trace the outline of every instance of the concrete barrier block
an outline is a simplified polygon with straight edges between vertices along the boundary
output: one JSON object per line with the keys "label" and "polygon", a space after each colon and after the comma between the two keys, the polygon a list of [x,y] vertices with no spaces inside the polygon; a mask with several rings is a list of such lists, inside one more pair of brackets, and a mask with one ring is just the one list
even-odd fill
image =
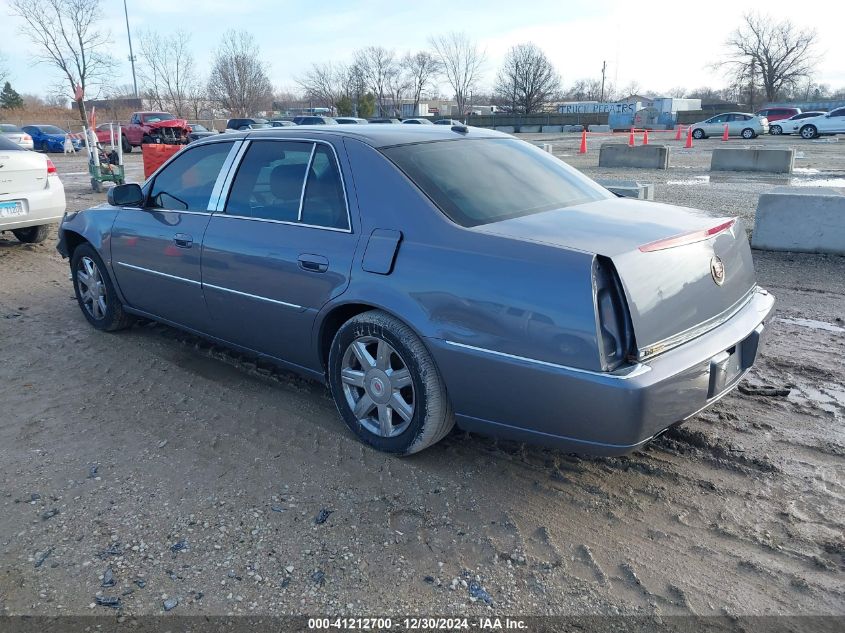
{"label": "concrete barrier block", "polygon": [[669,147],[661,145],[648,145],[631,147],[625,144],[606,144],[601,145],[599,159],[599,167],[616,167],[658,169],[666,169],[669,165]]}
{"label": "concrete barrier block", "polygon": [[542,133],[562,133],[562,125],[543,125],[541,129]]}
{"label": "concrete barrier block", "polygon": [[763,250],[786,251],[845,255],[845,188],[814,188],[780,187],[760,195],[756,212],[754,230],[752,236],[752,247]]}
{"label": "concrete barrier block", "polygon": [[519,131],[521,133],[540,133],[541,129],[541,125],[521,125]]}
{"label": "concrete barrier block", "polygon": [[515,128],[512,126],[495,126],[494,130],[506,133],[512,134],[515,132]]}
{"label": "concrete barrier block", "polygon": [[745,171],[775,173],[792,173],[795,157],[795,150],[791,148],[718,148],[713,150],[711,161],[711,171]]}
{"label": "concrete barrier block", "polygon": [[588,132],[610,132],[611,130],[609,125],[592,124],[588,126]]}
{"label": "concrete barrier block", "polygon": [[654,200],[654,183],[643,183],[631,180],[596,179],[597,183],[614,193],[621,196],[626,197],[645,200]]}

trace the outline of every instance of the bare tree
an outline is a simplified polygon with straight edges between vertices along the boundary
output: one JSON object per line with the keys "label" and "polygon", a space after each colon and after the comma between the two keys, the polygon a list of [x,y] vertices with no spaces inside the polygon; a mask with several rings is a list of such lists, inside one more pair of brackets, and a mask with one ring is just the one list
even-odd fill
{"label": "bare tree", "polygon": [[459,113],[464,116],[469,94],[478,82],[485,60],[485,53],[464,33],[453,32],[440,36],[431,38],[430,42],[442,66],[443,75],[454,91]]}
{"label": "bare tree", "polygon": [[[100,0],[11,0],[10,5],[14,14],[22,18],[28,25],[27,34],[39,49],[36,57],[37,61],[45,62],[58,68],[66,79],[70,94],[74,96],[82,122],[87,122],[84,100],[84,93],[93,85],[104,78],[112,63],[111,59],[104,51],[110,42],[109,33],[98,30],[98,23],[101,17]],[[76,96],[76,86],[82,87],[83,96]]]}
{"label": "bare tree", "polygon": [[754,85],[759,85],[770,102],[776,100],[782,91],[791,89],[811,75],[815,61],[814,50],[817,38],[816,30],[811,29],[799,30],[790,21],[774,22],[771,18],[755,13],[747,13],[743,19],[743,23],[727,40],[728,53],[726,59],[716,64],[748,84],[752,103]]}
{"label": "bare tree", "polygon": [[415,117],[419,114],[419,105],[422,93],[432,87],[437,77],[441,72],[442,68],[439,59],[427,51],[420,51],[413,54],[407,53],[400,62],[406,77],[409,91],[413,100],[413,113]]}
{"label": "bare tree", "polygon": [[0,51],[0,83],[4,83],[9,75],[9,72],[7,64],[7,59],[5,55]]}
{"label": "bare tree", "polygon": [[666,91],[666,96],[677,98],[683,98],[687,93],[687,89],[682,86],[675,86]]}
{"label": "bare tree", "polygon": [[497,99],[510,105],[512,112],[529,114],[541,111],[545,105],[558,96],[561,84],[559,75],[543,51],[533,43],[515,45],[509,50],[499,71],[494,89]]}
{"label": "bare tree", "polygon": [[230,30],[224,36],[221,44],[216,53],[208,83],[209,96],[224,109],[234,115],[246,116],[269,107],[272,101],[272,87],[258,48],[252,36],[247,32]]}
{"label": "bare tree", "polygon": [[[584,78],[576,81],[571,88],[565,92],[564,97],[569,100],[576,101],[596,101],[602,99],[602,83],[601,79],[588,79]],[[603,94],[605,101],[613,101],[616,96],[616,92],[614,84],[606,81]]]}
{"label": "bare tree", "polygon": [[366,84],[375,95],[379,114],[383,116],[387,108],[387,98],[391,93],[392,83],[397,72],[397,64],[394,51],[378,46],[370,46],[356,52],[354,64]]}
{"label": "bare tree", "polygon": [[347,92],[349,69],[345,64],[334,64],[330,62],[323,64],[314,63],[304,75],[295,80],[305,93],[306,98],[319,105],[334,108],[342,97],[349,96]]}
{"label": "bare tree", "polygon": [[171,110],[180,118],[187,116],[190,106],[189,96],[197,81],[194,65],[194,58],[190,51],[191,35],[181,29],[174,33],[163,36],[153,31],[147,31],[140,34],[139,53],[141,61],[140,73],[145,89],[145,96],[161,110]]}

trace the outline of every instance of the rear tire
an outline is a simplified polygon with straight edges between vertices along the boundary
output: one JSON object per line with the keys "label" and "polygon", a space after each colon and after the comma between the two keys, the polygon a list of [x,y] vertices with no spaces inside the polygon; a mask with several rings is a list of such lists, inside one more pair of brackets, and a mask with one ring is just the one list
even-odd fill
{"label": "rear tire", "polygon": [[773,135],[780,135],[784,132],[782,132],[782,128],[778,125],[773,125],[771,126],[770,127],[770,134]]}
{"label": "rear tire", "polygon": [[800,131],[800,136],[804,139],[809,140],[818,137],[818,132],[817,128],[813,125],[807,125],[802,127]]}
{"label": "rear tire", "polygon": [[703,130],[701,129],[694,129],[692,133],[693,138],[697,140],[700,140],[705,138],[705,134]]}
{"label": "rear tire", "polygon": [[41,243],[47,238],[49,227],[48,225],[40,225],[30,227],[17,229],[13,229],[12,232],[19,241],[23,243]]}
{"label": "rear tire", "polygon": [[48,141],[45,140],[40,143],[40,150],[45,153],[49,153],[50,152],[49,145]]}
{"label": "rear tire", "polygon": [[756,133],[753,129],[749,128],[746,128],[742,130],[741,134],[742,138],[748,140],[752,139],[756,137]]}
{"label": "rear tire", "polygon": [[331,345],[328,364],[329,385],[339,412],[347,425],[361,442],[383,452],[399,455],[408,455],[422,450],[442,439],[454,426],[454,416],[444,383],[427,349],[411,329],[399,320],[381,311],[371,311],[357,315],[340,327]]}
{"label": "rear tire", "polygon": [[131,153],[132,151],[132,146],[128,141],[125,135],[122,135],[121,138],[122,149],[124,153]]}
{"label": "rear tire", "polygon": [[73,285],[78,304],[89,323],[95,328],[102,331],[114,331],[126,328],[132,325],[135,319],[125,313],[104,264],[94,248],[87,242],[76,247],[71,258],[71,272]]}

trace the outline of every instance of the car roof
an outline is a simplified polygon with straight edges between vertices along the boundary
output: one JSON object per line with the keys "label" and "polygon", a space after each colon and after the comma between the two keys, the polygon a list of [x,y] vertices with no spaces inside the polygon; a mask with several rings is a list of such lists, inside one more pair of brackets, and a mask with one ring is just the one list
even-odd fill
{"label": "car roof", "polygon": [[451,126],[379,125],[369,125],[342,127],[336,126],[327,127],[322,125],[302,125],[295,128],[277,128],[262,130],[254,130],[220,135],[214,138],[248,138],[252,139],[289,138],[295,139],[307,136],[312,138],[321,137],[347,137],[354,138],[377,148],[398,145],[465,138],[475,139],[484,138],[510,138],[510,135],[483,128],[467,127],[467,133],[453,131]]}

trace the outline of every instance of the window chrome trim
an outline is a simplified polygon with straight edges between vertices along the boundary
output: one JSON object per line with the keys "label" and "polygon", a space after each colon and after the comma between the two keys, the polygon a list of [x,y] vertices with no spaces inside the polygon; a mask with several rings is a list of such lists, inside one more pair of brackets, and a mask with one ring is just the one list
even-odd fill
{"label": "window chrome trim", "polygon": [[227,177],[236,158],[240,151],[243,141],[240,139],[234,141],[226,158],[218,174],[218,176],[212,189],[207,208],[208,213],[213,213],[216,209],[219,202],[220,194]]}
{"label": "window chrome trim", "polygon": [[312,146],[311,151],[304,175],[300,195],[300,199],[297,217],[297,222],[301,222],[302,220],[303,207],[306,193],[306,189],[311,167],[312,167],[316,149],[316,142]]}
{"label": "window chrome trim", "polygon": [[225,176],[218,194],[218,198],[211,213],[216,213],[220,212],[227,202],[232,182],[239,168],[244,155],[250,145],[249,139],[244,139],[233,159]]}
{"label": "window chrome trim", "polygon": [[237,215],[231,215],[223,213],[215,213],[215,218],[222,218],[235,219],[286,225],[307,228],[343,233],[351,234],[353,230],[334,227],[328,227],[320,225],[315,225],[294,221],[286,221]]}
{"label": "window chrome trim", "polygon": [[298,310],[303,310],[304,308],[299,305],[262,296],[235,290],[228,288],[206,283],[201,286],[213,289],[241,296],[279,305],[281,306]]}
{"label": "window chrome trim", "polygon": [[[302,226],[338,232],[353,233],[351,214],[348,192],[342,166],[336,149],[333,144],[328,141],[320,139],[301,137],[273,136],[261,136],[259,137],[246,137],[239,155],[235,157],[235,161],[223,186],[217,208],[214,212],[215,216],[271,222],[296,226]],[[331,150],[340,180],[343,193],[343,201],[346,209],[347,225],[345,229],[315,225],[308,225],[297,222],[289,222],[235,215],[227,215],[224,208],[229,195],[234,178],[243,160],[246,151],[253,141],[270,142],[288,141],[327,145]]]}
{"label": "window chrome trim", "polygon": [[118,260],[117,264],[122,267],[170,279],[185,282],[193,285],[202,286],[201,282],[199,281],[177,276],[146,268],[119,261]]}
{"label": "window chrome trim", "polygon": [[565,371],[569,372],[586,374],[598,377],[616,380],[627,380],[641,375],[651,371],[651,367],[644,364],[637,364],[624,373],[614,373],[588,370],[530,358],[460,343],[444,339],[444,343],[451,346],[479,352],[495,356]]}

